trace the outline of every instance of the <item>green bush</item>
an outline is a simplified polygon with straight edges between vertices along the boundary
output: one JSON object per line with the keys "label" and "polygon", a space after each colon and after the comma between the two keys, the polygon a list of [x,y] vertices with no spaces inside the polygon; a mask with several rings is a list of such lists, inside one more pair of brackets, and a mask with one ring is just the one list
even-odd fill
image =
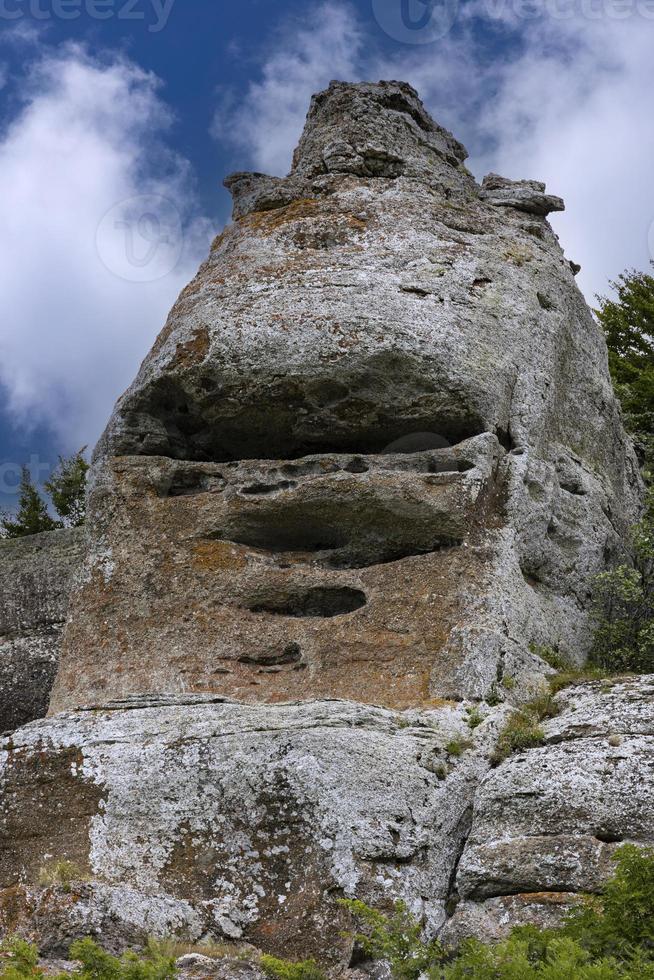
{"label": "green bush", "polygon": [[270,955],[261,955],[259,962],[265,973],[274,980],[325,980],[325,974],[314,960],[298,961],[291,961],[280,959]]}
{"label": "green bush", "polygon": [[[50,980],[67,980],[72,976],[73,980],[174,980],[176,975],[174,959],[161,955],[152,948],[142,957],[131,951],[126,952],[119,958],[109,954],[90,938],[75,941],[70,948],[70,958],[80,963],[73,973],[50,976]],[[3,960],[0,980],[41,980],[45,975],[39,967],[39,954],[36,947],[17,937],[11,937],[0,945],[0,954]]]}
{"label": "green bush", "polygon": [[621,565],[596,577],[593,609],[596,626],[591,661],[593,665],[614,672],[626,672],[645,673],[654,672],[654,490],[649,489],[646,514],[632,533],[635,566]]}
{"label": "green bush", "polygon": [[41,972],[38,967],[39,959],[39,953],[35,946],[16,936],[8,938],[0,944],[0,961],[2,965],[0,976],[1,980],[30,980],[30,978],[41,977]]}
{"label": "green bush", "polygon": [[363,931],[356,933],[353,938],[369,959],[388,961],[394,980],[415,980],[420,974],[429,970],[434,962],[440,961],[443,955],[443,949],[438,941],[424,942],[421,937],[422,931],[420,924],[409,912],[405,904],[401,902],[396,903],[393,911],[390,915],[386,915],[357,900],[341,900],[340,904],[347,908],[361,924]]}
{"label": "green bush", "polygon": [[543,743],[544,732],[539,723],[539,718],[537,713],[526,707],[516,711],[511,715],[500,733],[494,750],[492,754],[492,760],[494,764],[499,764],[515,752],[539,746]]}
{"label": "green bush", "polygon": [[466,941],[456,953],[446,950],[436,941],[423,942],[419,925],[400,904],[393,915],[386,916],[359,902],[344,902],[364,927],[364,933],[355,936],[367,955],[387,962],[395,980],[415,980],[419,973],[426,973],[431,980],[654,980],[654,849],[641,849],[632,845],[625,845],[616,851],[617,870],[600,897],[588,898],[570,913],[559,929],[540,930],[533,926],[515,928],[508,939],[495,945],[485,945],[475,940]]}

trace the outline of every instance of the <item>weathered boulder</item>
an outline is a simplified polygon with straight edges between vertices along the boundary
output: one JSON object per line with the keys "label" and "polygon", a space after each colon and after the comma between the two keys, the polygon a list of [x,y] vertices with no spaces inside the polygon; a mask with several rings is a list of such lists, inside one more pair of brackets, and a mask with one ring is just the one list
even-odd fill
{"label": "weathered boulder", "polygon": [[561,714],[544,724],[545,740],[543,747],[517,753],[485,777],[476,795],[473,826],[457,870],[456,889],[463,901],[446,931],[452,937],[475,933],[494,938],[522,920],[546,923],[559,917],[575,894],[598,891],[613,869],[612,857],[621,841],[654,845],[654,815],[650,804],[654,790],[654,676],[574,686],[556,696]]}
{"label": "weathered boulder", "polygon": [[[508,673],[521,693],[545,667],[529,650],[548,643],[579,662],[588,648],[587,610],[592,576],[622,549],[625,530],[638,511],[639,477],[609,381],[605,344],[547,221],[543,185],[491,178],[480,189],[463,165],[465,149],[429,117],[409,85],[335,84],[314,98],[289,178],[239,174],[230,179],[237,219],[215,242],[209,258],[180,298],[131,389],[121,398],[96,453],[89,507],[91,549],[84,582],[74,598],[53,711],[143,692],[209,692],[256,702],[311,696],[345,697],[399,708],[451,696],[483,698]],[[433,439],[425,453],[412,451],[416,435]]]}
{"label": "weathered boulder", "polygon": [[0,731],[12,730],[28,722],[45,716],[58,663],[62,632],[74,578],[83,560],[84,534],[82,530],[72,529],[54,531],[23,538],[0,541]]}
{"label": "weathered boulder", "polygon": [[[443,925],[455,868],[469,828],[476,784],[487,767],[499,713],[471,732],[464,705],[401,713],[344,702],[322,701],[292,705],[249,706],[206,699],[141,701],[59,716],[24,727],[4,746],[0,816],[0,923],[37,937],[47,954],[62,955],[75,934],[95,933],[115,947],[156,934],[191,939],[244,939],[276,954],[348,962],[350,945],[342,933],[348,921],[334,901],[341,895],[360,896],[379,906],[401,897],[434,929]],[[43,864],[72,861],[90,881],[61,896],[36,888]]]}
{"label": "weathered boulder", "polygon": [[[480,188],[463,166],[465,149],[429,117],[409,85],[386,83],[331,86],[314,98],[289,177],[238,174],[229,180],[236,216],[179,300],[135,382],[119,402],[95,454],[89,498],[89,556],[73,598],[49,719],[26,726],[5,743],[1,758],[0,905],[6,926],[35,934],[58,955],[71,935],[91,930],[116,946],[155,933],[190,939],[243,939],[271,952],[347,965],[350,953],[338,896],[355,894],[377,906],[401,897],[436,933],[461,897],[454,924],[468,911],[480,923],[515,917],[526,892],[554,889],[559,903],[606,873],[611,845],[592,836],[602,829],[571,811],[551,857],[552,828],[578,783],[590,788],[579,809],[601,798],[601,758],[588,767],[583,753],[553,734],[546,779],[535,770],[525,802],[516,794],[529,769],[512,759],[488,777],[492,744],[512,701],[521,702],[552,672],[537,652],[545,644],[581,664],[589,647],[588,613],[594,575],[625,550],[627,528],[639,513],[641,485],[610,382],[604,341],[545,216],[561,204],[539,184],[491,178]],[[644,732],[630,748],[634,791],[629,814],[606,799],[600,823],[646,840],[648,823],[636,801],[650,758]],[[77,864],[81,881],[57,904],[61,890],[37,887],[42,864],[67,860]],[[508,828],[498,847],[491,834],[495,821]],[[572,709],[562,694],[562,732]],[[476,830],[465,845],[474,807]]]}

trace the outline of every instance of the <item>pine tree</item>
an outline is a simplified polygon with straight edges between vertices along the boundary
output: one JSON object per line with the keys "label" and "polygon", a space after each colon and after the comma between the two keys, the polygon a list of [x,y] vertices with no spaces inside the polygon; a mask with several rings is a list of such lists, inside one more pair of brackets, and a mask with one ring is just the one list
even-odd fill
{"label": "pine tree", "polygon": [[616,294],[616,299],[598,296],[599,306],[596,314],[604,330],[609,350],[610,369],[615,388],[624,410],[626,424],[634,437],[644,459],[646,471],[654,469],[654,275],[632,270],[623,273],[617,280],[610,283]]}
{"label": "pine tree", "polygon": [[3,537],[12,538],[22,537],[56,529],[62,526],[50,516],[46,505],[32,481],[28,468],[23,465],[19,495],[19,505],[15,520],[6,515],[0,519],[0,532]]}
{"label": "pine tree", "polygon": [[86,515],[86,484],[89,465],[84,458],[85,446],[79,452],[68,458],[60,456],[58,466],[51,478],[45,484],[45,488],[51,498],[57,513],[66,527],[78,527],[84,524]]}

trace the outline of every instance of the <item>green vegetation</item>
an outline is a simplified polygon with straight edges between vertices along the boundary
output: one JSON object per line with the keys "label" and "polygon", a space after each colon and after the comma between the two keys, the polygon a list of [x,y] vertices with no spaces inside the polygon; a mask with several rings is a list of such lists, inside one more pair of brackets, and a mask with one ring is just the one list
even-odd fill
{"label": "green vegetation", "polygon": [[0,520],[0,532],[3,537],[16,538],[52,530],[61,526],[59,522],[50,517],[47,507],[33,483],[27,467],[23,467],[19,492],[19,504],[15,520],[5,514]]}
{"label": "green vegetation", "polygon": [[78,527],[84,524],[86,516],[86,485],[89,466],[84,457],[85,446],[79,452],[68,458],[60,456],[57,467],[50,479],[44,485],[46,491],[49,495],[56,511],[65,527]]}
{"label": "green vegetation", "polygon": [[[52,977],[52,980],[64,980],[70,976],[77,980],[174,980],[176,973],[173,959],[160,955],[155,948],[149,948],[141,958],[135,952],[127,951],[119,959],[109,954],[89,937],[73,943],[70,949],[70,959],[77,961],[77,967],[72,975],[63,973]],[[36,947],[17,937],[11,937],[0,945],[0,960],[2,964],[0,980],[40,980],[45,976],[39,965],[39,954]]]}
{"label": "green vegetation", "polygon": [[499,735],[492,757],[492,762],[497,765],[515,752],[539,746],[544,742],[544,731],[539,725],[539,720],[536,714],[525,707],[512,713]]}
{"label": "green vegetation", "polygon": [[23,466],[19,493],[18,509],[15,517],[5,514],[0,516],[0,537],[7,538],[23,537],[64,527],[77,527],[84,524],[86,515],[86,484],[89,465],[84,458],[85,447],[69,458],[60,456],[58,465],[51,478],[43,485],[50,497],[58,519],[53,518],[49,513],[48,506],[34,484],[27,467]]}
{"label": "green vegetation", "polygon": [[347,908],[361,925],[362,931],[355,933],[353,938],[368,959],[388,962],[394,980],[415,980],[422,973],[428,972],[434,964],[440,962],[445,954],[443,948],[437,940],[426,942],[421,939],[422,930],[420,924],[409,912],[405,904],[401,902],[396,903],[392,913],[386,915],[357,900],[341,900],[340,904]]}
{"label": "green vegetation", "polygon": [[73,882],[83,881],[87,877],[74,862],[67,860],[61,860],[45,866],[39,871],[39,884],[45,887],[60,887],[65,891],[69,891]]}
{"label": "green vegetation", "polygon": [[615,388],[622,405],[627,426],[634,437],[647,472],[651,471],[654,460],[654,275],[632,270],[625,272],[610,284],[616,295],[615,300],[598,296],[599,308],[596,313],[605,334],[609,351],[609,364]]}
{"label": "green vegetation", "polygon": [[634,566],[623,564],[598,576],[595,583],[594,612],[596,629],[590,661],[593,666],[614,672],[627,672],[646,673],[654,671],[654,488],[648,491],[646,514],[633,531]]}
{"label": "green vegetation", "polygon": [[325,980],[325,973],[314,960],[310,960],[295,962],[277,958],[270,955],[261,955],[259,962],[265,973],[274,980]]}
{"label": "green vegetation", "polygon": [[469,728],[474,731],[484,721],[484,717],[477,707],[467,708],[466,715],[467,713],[467,723]]}
{"label": "green vegetation", "polygon": [[[654,980],[654,849],[625,845],[616,850],[616,871],[600,896],[586,897],[570,912],[559,929],[540,930],[533,926],[515,928],[508,939],[489,947],[477,941],[466,941],[458,951],[445,949],[437,940],[423,940],[421,925],[399,901],[387,915],[356,900],[343,900],[339,903],[351,913],[361,929],[351,936],[368,959],[387,962],[394,980],[416,980],[422,974],[433,980],[630,980]],[[89,938],[72,944],[69,957],[76,962],[72,980],[174,980],[176,973],[172,946],[165,942],[150,942],[141,956],[129,951],[115,958]],[[0,980],[43,980],[37,948],[14,936],[0,945]],[[271,980],[325,980],[327,973],[313,960],[294,962],[263,954],[257,961]],[[64,980],[64,973],[52,980]]]}
{"label": "green vegetation", "polygon": [[362,925],[363,933],[354,937],[369,957],[388,961],[394,980],[415,980],[421,972],[434,980],[592,980],[654,980],[654,850],[625,845],[616,852],[617,870],[599,898],[589,898],[571,912],[560,929],[540,930],[532,926],[515,929],[507,940],[492,946],[473,941],[467,941],[455,955],[436,942],[423,942],[418,924],[400,904],[389,917],[370,909],[361,902],[345,903]]}
{"label": "green vegetation", "polygon": [[470,740],[459,737],[453,737],[445,746],[445,751],[449,756],[456,757],[460,757],[466,750],[471,748],[473,744]]}

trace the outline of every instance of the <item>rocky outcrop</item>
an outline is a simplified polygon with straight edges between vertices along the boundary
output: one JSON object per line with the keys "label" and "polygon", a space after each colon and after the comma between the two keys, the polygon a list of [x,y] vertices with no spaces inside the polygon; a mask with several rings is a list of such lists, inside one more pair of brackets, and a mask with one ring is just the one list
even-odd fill
{"label": "rocky outcrop", "polygon": [[480,933],[493,939],[520,921],[536,921],[543,925],[560,916],[579,893],[597,892],[612,872],[612,856],[621,842],[654,843],[654,816],[650,807],[654,785],[654,676],[574,686],[556,696],[561,715],[544,724],[544,746],[518,753],[484,778],[476,798],[473,825],[458,868],[456,889],[463,900],[446,932],[451,937]]}
{"label": "rocky outcrop", "polygon": [[[471,731],[463,704],[403,713],[333,701],[280,706],[251,706],[202,699],[142,701],[56,717],[17,732],[4,759],[0,843],[12,842],[12,853],[0,847],[0,902],[8,919],[36,932],[48,953],[62,953],[73,934],[95,932],[119,945],[155,934],[198,940],[203,937],[243,939],[284,956],[315,956],[335,963],[349,958],[349,942],[342,934],[348,922],[334,900],[344,895],[365,897],[376,906],[401,897],[435,930],[445,922],[451,882],[469,827],[476,784],[487,767],[496,718]],[[33,890],[46,854],[50,862],[71,861],[91,880],[54,916],[52,895]]]}
{"label": "rocky outcrop", "polygon": [[55,531],[18,539],[0,541],[0,731],[12,730],[28,722],[45,716],[58,663],[61,637],[74,577],[83,559],[83,530],[72,529]]}
{"label": "rocky outcrop", "polygon": [[[548,746],[491,770],[492,747],[511,707],[541,689],[551,669],[537,653],[546,644],[577,664],[585,659],[593,576],[624,552],[627,529],[639,512],[641,483],[608,376],[606,347],[545,216],[563,205],[536,182],[488,178],[480,188],[464,167],[465,149],[430,118],[409,85],[334,84],[315,98],[288,178],[239,173],[230,179],[235,217],[179,300],[133,385],[120,400],[95,454],[89,498],[89,556],[74,595],[49,717],[18,730],[3,748],[1,825],[0,910],[6,928],[31,932],[58,955],[72,935],[92,931],[116,947],[155,934],[246,941],[268,951],[347,966],[351,950],[338,897],[356,895],[381,908],[402,897],[434,932],[485,931],[554,906],[533,892],[557,893],[557,908],[608,871],[610,795],[600,824],[582,809],[599,800],[599,771],[616,789],[632,785],[596,751],[592,770],[575,746],[574,697],[560,695],[563,715],[548,727]],[[38,886],[43,862],[77,864],[79,881],[70,892]],[[625,819],[624,834],[648,840],[649,824]],[[637,774],[649,765],[645,743],[630,755]],[[647,685],[622,699],[647,705]]]}
{"label": "rocky outcrop", "polygon": [[[547,643],[578,662],[589,644],[586,616],[592,576],[617,554],[638,508],[638,472],[609,382],[605,344],[544,215],[559,204],[536,183],[488,179],[480,189],[463,165],[465,149],[429,117],[409,85],[334,85],[314,98],[289,178],[239,174],[230,179],[237,219],[214,243],[210,257],[181,296],[131,389],[121,399],[96,453],[90,504],[91,548],[84,585],[77,592],[52,708],[60,710],[144,692],[207,692],[257,702],[323,695],[403,707],[442,697],[485,698],[506,672],[525,690],[545,667],[529,650]],[[430,448],[419,454],[411,449],[421,433]]]}

